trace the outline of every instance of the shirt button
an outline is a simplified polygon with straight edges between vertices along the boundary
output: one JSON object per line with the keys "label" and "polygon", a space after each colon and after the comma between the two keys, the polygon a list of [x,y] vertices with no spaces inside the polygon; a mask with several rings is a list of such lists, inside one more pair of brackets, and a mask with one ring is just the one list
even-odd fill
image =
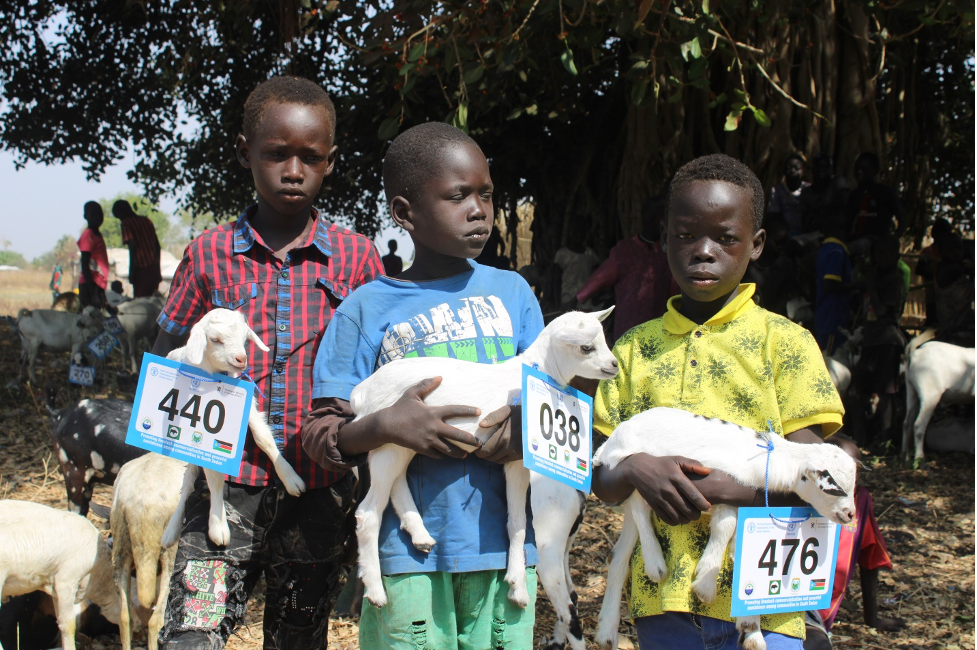
{"label": "shirt button", "polygon": [[281,278],[287,280],[289,276],[289,272],[286,270],[282,270],[281,274]]}
{"label": "shirt button", "polygon": [[697,366],[697,361],[695,360],[691,360],[690,364],[693,368]]}
{"label": "shirt button", "polygon": [[275,365],[275,368],[276,372],[280,373],[284,372],[284,365],[283,363],[279,363]]}
{"label": "shirt button", "polygon": [[702,336],[702,332],[700,331],[696,331],[694,336],[698,338]]}
{"label": "shirt button", "polygon": [[275,424],[280,424],[282,420],[282,417],[277,415],[273,419]]}
{"label": "shirt button", "polygon": [[281,323],[280,325],[279,323],[278,329],[283,332],[287,330],[287,324],[283,323]]}

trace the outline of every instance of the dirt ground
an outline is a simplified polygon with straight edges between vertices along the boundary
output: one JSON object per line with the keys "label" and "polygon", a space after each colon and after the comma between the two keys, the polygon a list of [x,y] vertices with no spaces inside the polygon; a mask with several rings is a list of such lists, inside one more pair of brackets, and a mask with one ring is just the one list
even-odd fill
{"label": "dirt ground", "polygon": [[[873,495],[879,522],[896,568],[882,574],[880,589],[880,616],[905,618],[908,627],[900,633],[879,633],[861,623],[861,594],[857,578],[850,585],[846,605],[833,629],[835,647],[913,650],[920,648],[974,649],[974,530],[974,458],[966,454],[932,454],[927,468],[915,470],[899,467],[895,458],[871,457],[872,472],[862,475]],[[110,362],[107,385],[90,390],[66,385],[67,357],[43,355],[38,365],[39,387],[32,389],[9,382],[15,379],[20,346],[9,323],[0,323],[0,497],[34,501],[65,509],[65,489],[51,445],[49,424],[43,402],[48,386],[57,387],[59,407],[86,397],[131,396],[134,387],[115,387],[114,370],[122,367],[118,358]],[[591,498],[585,519],[571,556],[586,639],[592,638],[603,594],[605,565],[620,526],[621,514]],[[247,626],[238,630],[228,643],[228,650],[258,650],[262,643],[261,592],[252,601]],[[331,624],[329,650],[358,649],[356,620],[334,619]],[[553,629],[553,613],[542,592],[537,607],[537,636],[548,635]],[[80,647],[116,650],[119,646],[117,637],[101,637]],[[107,507],[111,504],[111,488],[98,486],[93,501]],[[635,641],[627,623],[622,623],[622,649]],[[92,514],[88,516],[103,528],[107,522]]]}

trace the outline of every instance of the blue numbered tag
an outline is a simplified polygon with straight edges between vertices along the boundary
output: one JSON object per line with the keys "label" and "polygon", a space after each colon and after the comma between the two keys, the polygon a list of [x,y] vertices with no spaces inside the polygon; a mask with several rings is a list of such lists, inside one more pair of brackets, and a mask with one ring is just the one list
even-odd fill
{"label": "blue numbered tag", "polygon": [[738,508],[731,617],[826,609],[830,604],[841,528],[809,507]]}
{"label": "blue numbered tag", "polygon": [[113,334],[106,330],[103,330],[87,344],[88,349],[100,359],[104,359],[118,344],[118,340]]}
{"label": "blue numbered tag", "polygon": [[592,401],[589,396],[571,387],[561,388],[552,378],[536,369],[524,365],[522,377],[523,458],[525,467],[542,475],[547,476],[586,493],[590,493],[592,474],[591,428],[592,424]]}
{"label": "blue numbered tag", "polygon": [[128,444],[233,476],[238,476],[254,388],[254,383],[221,375],[213,375],[196,368],[147,353],[144,357],[126,439]]}

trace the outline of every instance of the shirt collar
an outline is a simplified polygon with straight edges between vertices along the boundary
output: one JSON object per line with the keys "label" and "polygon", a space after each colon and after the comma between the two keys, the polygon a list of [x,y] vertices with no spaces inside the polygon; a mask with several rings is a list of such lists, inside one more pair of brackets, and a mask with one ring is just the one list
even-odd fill
{"label": "shirt collar", "polygon": [[[249,220],[256,210],[258,206],[252,205],[243,212],[235,223],[233,251],[238,254],[248,251],[256,242],[264,245],[250,225]],[[313,208],[312,215],[315,221],[311,231],[304,242],[294,248],[303,248],[314,244],[326,257],[331,256],[332,247],[330,241],[328,224],[321,219],[319,211]]]}
{"label": "shirt collar", "polygon": [[[736,296],[718,312],[703,324],[704,327],[715,327],[731,321],[744,314],[756,306],[752,300],[756,287],[754,283],[746,283],[738,285]],[[664,327],[672,334],[683,335],[701,327],[680,313],[678,309],[681,299],[681,295],[670,298],[667,304],[667,311],[663,318]]]}
{"label": "shirt collar", "polygon": [[822,245],[833,243],[840,245],[844,249],[846,253],[850,253],[845,243],[837,238],[831,237],[827,237],[822,241]]}

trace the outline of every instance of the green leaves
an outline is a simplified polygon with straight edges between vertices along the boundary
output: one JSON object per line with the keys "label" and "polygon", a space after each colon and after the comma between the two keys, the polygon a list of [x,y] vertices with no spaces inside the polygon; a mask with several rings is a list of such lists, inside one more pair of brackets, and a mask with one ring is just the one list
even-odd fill
{"label": "green leaves", "polygon": [[480,64],[476,64],[471,67],[464,73],[463,78],[466,85],[475,84],[481,79],[486,69]]}
{"label": "green leaves", "polygon": [[578,72],[574,62],[573,54],[568,45],[562,54],[561,52],[560,58],[561,62],[566,70],[573,75],[577,75]]}
{"label": "green leaves", "polygon": [[399,131],[401,122],[399,116],[388,118],[382,121],[377,132],[377,137],[383,141],[389,140],[395,137]]}
{"label": "green leaves", "polygon": [[468,104],[462,101],[459,104],[455,111],[452,113],[451,124],[457,128],[462,130],[468,133]]}

